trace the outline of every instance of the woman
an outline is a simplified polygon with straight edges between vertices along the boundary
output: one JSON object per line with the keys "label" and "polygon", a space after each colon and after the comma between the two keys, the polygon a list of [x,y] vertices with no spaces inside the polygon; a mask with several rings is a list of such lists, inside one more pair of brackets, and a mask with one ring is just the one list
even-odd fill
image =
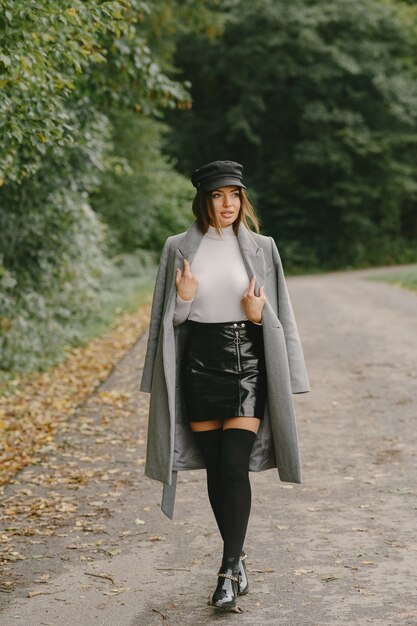
{"label": "woman", "polygon": [[[145,475],[164,482],[163,510],[172,517],[177,470],[206,467],[209,500],[223,541],[223,554],[216,588],[210,600],[211,606],[229,610],[235,608],[237,595],[247,593],[249,588],[243,547],[251,506],[250,470],[258,471],[277,466],[281,480],[301,483],[297,435],[291,394],[310,391],[303,354],[278,252],[273,238],[260,235],[257,218],[246,193],[242,178],[242,165],[232,161],[215,161],[195,170],[191,179],[197,191],[192,210],[197,219],[186,232],[168,238],[163,250],[155,286],[147,350],[140,389],[151,393]],[[250,231],[248,219],[252,222],[257,232]]]}

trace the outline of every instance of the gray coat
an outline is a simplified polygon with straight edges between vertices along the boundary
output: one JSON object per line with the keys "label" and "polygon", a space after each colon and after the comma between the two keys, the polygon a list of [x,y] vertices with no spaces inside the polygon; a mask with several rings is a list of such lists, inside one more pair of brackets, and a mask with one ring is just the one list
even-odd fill
{"label": "gray coat", "polygon": [[[153,297],[149,334],[140,389],[151,394],[150,400],[145,475],[164,484],[161,509],[169,518],[173,518],[177,474],[179,470],[193,470],[205,467],[203,459],[196,445],[189,424],[185,421],[180,390],[180,368],[187,331],[187,324],[173,325],[176,296],[176,268],[183,268],[184,258],[191,263],[203,236],[195,220],[186,232],[168,237],[162,250]],[[250,471],[259,471],[277,467],[281,482],[301,483],[300,458],[292,394],[308,392],[310,388],[303,353],[278,251],[273,238],[251,232],[240,222],[238,233],[238,242],[248,274],[248,283],[252,276],[256,276],[255,294],[259,296],[259,287],[264,286],[266,302],[262,312],[263,335],[267,375],[267,398],[265,410],[250,458]]]}

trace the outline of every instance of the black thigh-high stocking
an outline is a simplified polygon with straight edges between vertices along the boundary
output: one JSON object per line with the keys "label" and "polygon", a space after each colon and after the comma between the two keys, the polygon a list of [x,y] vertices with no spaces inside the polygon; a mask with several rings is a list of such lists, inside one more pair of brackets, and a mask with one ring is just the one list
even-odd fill
{"label": "black thigh-high stocking", "polygon": [[237,568],[239,559],[244,542],[251,508],[251,489],[249,477],[249,464],[251,451],[257,434],[249,430],[238,428],[227,428],[223,432],[221,463],[222,493],[222,517],[224,548],[223,553],[223,566]]}
{"label": "black thigh-high stocking", "polygon": [[204,431],[194,431],[195,440],[202,453],[206,465],[207,481],[207,487],[209,499],[220,533],[223,538],[222,517],[222,499],[221,492],[222,488],[221,467],[221,454],[223,430],[221,428],[217,429]]}

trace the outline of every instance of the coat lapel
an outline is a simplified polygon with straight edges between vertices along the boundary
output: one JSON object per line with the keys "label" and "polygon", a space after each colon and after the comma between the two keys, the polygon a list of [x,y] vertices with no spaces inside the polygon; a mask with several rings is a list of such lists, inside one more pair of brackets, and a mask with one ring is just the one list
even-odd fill
{"label": "coat lapel", "polygon": [[[253,233],[246,228],[241,221],[239,227],[237,237],[243,260],[247,269],[249,280],[255,275],[256,276],[255,295],[259,295],[259,287],[265,285],[266,265],[263,250],[257,243]],[[176,253],[175,270],[178,266],[182,271],[184,258],[186,258],[191,264],[202,239],[203,235],[199,228],[196,220],[194,222],[185,233],[184,237],[177,249]]]}

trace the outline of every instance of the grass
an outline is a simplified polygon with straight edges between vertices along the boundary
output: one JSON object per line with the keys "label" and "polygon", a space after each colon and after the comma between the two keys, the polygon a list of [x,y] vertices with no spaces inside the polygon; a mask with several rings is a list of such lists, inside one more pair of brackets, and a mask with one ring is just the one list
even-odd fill
{"label": "grass", "polygon": [[149,304],[151,295],[154,285],[157,268],[151,261],[151,256],[146,259],[139,258],[134,255],[123,255],[113,266],[112,270],[103,277],[101,290],[99,294],[99,306],[97,306],[94,314],[89,316],[77,330],[77,337],[58,349],[55,357],[39,363],[32,369],[22,372],[0,370],[0,396],[13,394],[17,385],[24,381],[35,380],[39,373],[63,362],[71,349],[87,345],[92,340],[103,335],[118,323],[123,314],[132,313]]}
{"label": "grass", "polygon": [[[157,267],[146,268],[139,273],[136,268],[132,272],[131,264],[132,258],[126,256],[122,266],[114,270],[103,282],[103,287],[100,297],[101,306],[96,315],[91,317],[84,326],[79,339],[74,345],[83,345],[92,339],[102,334],[115,323],[119,315],[124,312],[133,312],[146,304],[149,298],[150,293],[154,286]],[[135,265],[133,256],[133,266]]]}
{"label": "grass", "polygon": [[386,274],[369,278],[372,280],[381,281],[389,283],[393,285],[408,289],[417,292],[417,264],[414,268],[403,271],[405,272],[397,272],[394,274]]}

